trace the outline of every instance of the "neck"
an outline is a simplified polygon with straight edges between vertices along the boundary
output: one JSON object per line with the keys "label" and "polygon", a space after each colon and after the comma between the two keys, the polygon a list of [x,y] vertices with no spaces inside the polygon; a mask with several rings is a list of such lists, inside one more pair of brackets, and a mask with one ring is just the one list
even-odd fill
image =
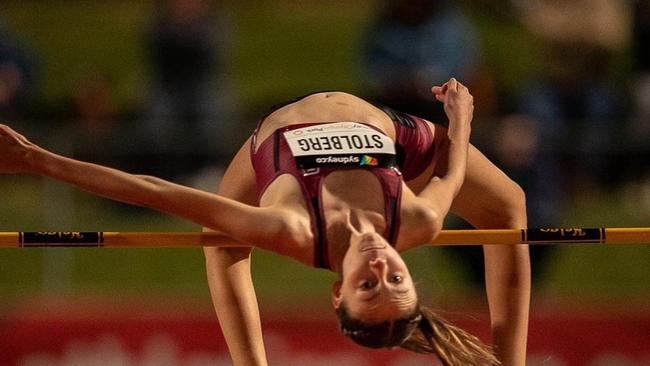
{"label": "neck", "polygon": [[328,218],[327,233],[328,251],[331,269],[341,275],[343,259],[348,250],[355,249],[359,245],[361,237],[366,234],[382,232],[385,225],[381,216],[376,213],[367,211],[351,209],[346,211],[340,211]]}
{"label": "neck", "polygon": [[328,255],[331,269],[340,273],[343,259],[354,237],[367,233],[374,232],[383,233],[385,228],[383,190],[380,182],[374,174],[365,170],[343,170],[331,172],[324,180],[321,193],[321,197],[326,225],[326,233],[328,245]]}

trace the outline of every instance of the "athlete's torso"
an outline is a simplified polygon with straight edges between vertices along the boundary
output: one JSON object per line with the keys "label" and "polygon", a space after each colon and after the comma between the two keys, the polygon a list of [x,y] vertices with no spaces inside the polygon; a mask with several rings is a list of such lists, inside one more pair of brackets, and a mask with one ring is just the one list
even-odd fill
{"label": "athlete's torso", "polygon": [[[309,216],[314,237],[313,248],[307,248],[306,253],[313,253],[313,266],[328,268],[328,230],[335,220],[346,220],[350,210],[361,210],[367,215],[379,217],[375,221],[380,233],[394,246],[399,233],[401,208],[409,202],[401,202],[403,179],[402,173],[395,160],[384,162],[382,158],[368,152],[364,148],[381,145],[395,145],[396,139],[403,144],[397,148],[403,150],[394,159],[401,158],[400,166],[407,168],[406,174],[411,177],[419,175],[434,157],[433,137],[423,121],[389,110],[383,110],[357,97],[342,92],[327,92],[310,95],[276,110],[262,120],[253,139],[252,160],[256,174],[261,205],[269,205],[279,202],[293,202],[299,213]],[[341,154],[328,155],[338,148],[345,150],[359,148],[358,159],[362,160],[368,157],[368,162],[336,163],[313,166],[303,166],[305,156],[299,156],[302,149],[330,149],[322,155],[315,155],[319,160],[329,161],[336,160]],[[299,133],[318,133],[309,140],[304,138],[305,147],[290,139]],[[341,134],[346,128],[359,130],[351,139]],[[312,141],[316,144],[308,147],[306,141]],[[329,133],[315,130],[334,130]],[[296,180],[287,179],[287,175]],[[282,184],[281,190],[276,185]]]}

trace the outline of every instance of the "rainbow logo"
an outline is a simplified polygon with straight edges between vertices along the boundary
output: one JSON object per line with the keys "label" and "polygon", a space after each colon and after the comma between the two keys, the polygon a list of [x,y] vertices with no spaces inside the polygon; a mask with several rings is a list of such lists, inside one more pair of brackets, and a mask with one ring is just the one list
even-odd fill
{"label": "rainbow logo", "polygon": [[367,155],[363,155],[361,159],[360,165],[363,166],[376,166],[378,165],[378,161],[377,159]]}

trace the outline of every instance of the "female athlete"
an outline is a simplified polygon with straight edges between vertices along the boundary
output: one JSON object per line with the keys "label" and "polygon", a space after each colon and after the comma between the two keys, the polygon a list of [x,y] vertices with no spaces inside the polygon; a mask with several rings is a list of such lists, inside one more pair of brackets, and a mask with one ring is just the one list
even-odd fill
{"label": "female athlete", "polygon": [[453,78],[443,85],[431,88],[434,98],[443,103],[450,124],[448,129],[413,116],[369,103],[357,97],[341,92],[316,93],[278,107],[260,121],[255,132],[237,154],[224,175],[217,196],[148,176],[139,176],[57,155],[33,144],[9,127],[0,125],[0,172],[37,174],[63,181],[104,197],[157,210],[185,218],[226,235],[230,241],[222,247],[204,248],[212,298],[235,365],[266,365],[257,304],[250,274],[250,250],[255,246],[291,257],[310,266],[331,269],[341,276],[332,289],[332,303],[339,317],[342,332],[359,344],[372,348],[400,346],[417,352],[437,354],[445,365],[524,365],[530,290],[530,269],[527,246],[485,246],[486,286],[491,318],[494,354],[475,337],[445,322],[432,311],[420,305],[411,276],[399,253],[430,242],[436,237],[449,210],[456,213],[478,228],[526,228],[525,198],[522,190],[469,143],[474,100],[466,87]]}

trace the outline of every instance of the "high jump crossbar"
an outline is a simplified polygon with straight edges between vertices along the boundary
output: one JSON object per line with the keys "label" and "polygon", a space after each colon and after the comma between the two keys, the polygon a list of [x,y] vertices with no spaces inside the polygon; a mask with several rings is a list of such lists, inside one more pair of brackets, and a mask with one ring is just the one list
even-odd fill
{"label": "high jump crossbar", "polygon": [[[205,232],[69,232],[57,231],[59,232],[0,232],[0,248],[47,247],[179,247],[242,246],[246,244],[236,244],[229,238],[221,234]],[[476,230],[443,230],[430,245],[513,245],[517,244],[544,245],[583,244],[650,244],[650,226],[641,228],[564,228],[532,229]]]}

